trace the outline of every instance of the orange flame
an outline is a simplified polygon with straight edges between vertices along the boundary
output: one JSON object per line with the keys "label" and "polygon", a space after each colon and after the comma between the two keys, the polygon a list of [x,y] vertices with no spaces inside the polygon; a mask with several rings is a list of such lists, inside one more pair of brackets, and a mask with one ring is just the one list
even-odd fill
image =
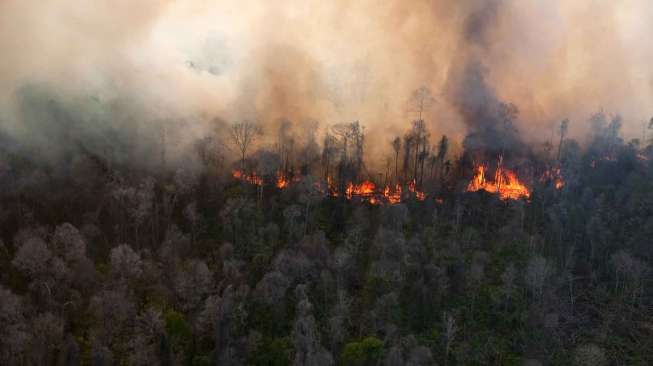
{"label": "orange flame", "polygon": [[424,192],[418,191],[416,187],[416,182],[414,178],[410,183],[409,181],[408,190],[409,192],[414,193],[415,193],[416,199],[421,201],[425,200],[426,196],[426,195]]}
{"label": "orange flame", "polygon": [[277,188],[282,189],[287,188],[289,184],[288,178],[287,180],[285,176],[282,172],[277,172],[277,176],[276,183]]}
{"label": "orange flame", "polygon": [[400,184],[396,184],[395,189],[393,190],[388,186],[385,187],[383,192],[383,196],[387,199],[389,203],[394,204],[401,202],[402,189]]}
{"label": "orange flame", "polygon": [[557,168],[552,168],[545,171],[540,180],[540,181],[544,183],[548,182],[552,182],[557,190],[559,190],[563,188],[565,184],[559,167],[555,167]]}
{"label": "orange flame", "polygon": [[519,181],[516,174],[512,171],[501,167],[501,159],[494,176],[494,181],[491,181],[486,178],[486,173],[487,167],[483,165],[478,165],[476,168],[476,173],[475,175],[468,185],[467,191],[472,192],[480,190],[484,190],[491,193],[495,193],[499,194],[500,198],[504,200],[509,199],[518,199],[522,197],[530,198],[530,193],[527,187]]}
{"label": "orange flame", "polygon": [[263,179],[256,174],[256,172],[252,172],[251,174],[247,174],[243,172],[240,170],[233,170],[232,175],[235,179],[245,181],[251,184],[261,186],[263,183]]}
{"label": "orange flame", "polygon": [[366,197],[373,196],[375,192],[376,188],[375,184],[369,181],[365,181],[359,184],[354,184],[351,182],[348,183],[345,192],[345,196],[350,200],[354,195],[359,196]]}
{"label": "orange flame", "polygon": [[[328,176],[326,183],[315,182],[316,189],[331,197],[336,197],[343,196],[350,201],[355,196],[373,205],[386,203],[393,204],[402,202],[402,186],[398,183],[395,187],[385,186],[383,190],[379,190],[374,182],[367,180],[357,184],[353,182],[348,182],[345,187],[344,192],[340,192],[335,186],[332,177]],[[263,186],[263,178],[259,176],[254,172],[247,174],[240,170],[233,170],[232,175],[235,179],[259,186]],[[295,183],[301,181],[301,176],[294,176],[292,179],[282,172],[278,170],[274,183],[276,187],[283,190]],[[426,193],[417,190],[415,181],[414,180],[408,184],[408,191],[415,194],[416,199],[422,201],[426,199]]]}

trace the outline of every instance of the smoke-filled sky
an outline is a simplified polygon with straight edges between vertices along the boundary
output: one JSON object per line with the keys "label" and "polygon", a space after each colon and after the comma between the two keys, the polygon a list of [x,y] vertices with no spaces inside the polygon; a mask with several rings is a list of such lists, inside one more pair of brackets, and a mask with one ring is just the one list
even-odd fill
{"label": "smoke-filled sky", "polygon": [[[62,99],[92,98],[112,106],[107,112],[128,109],[115,119],[128,115],[152,121],[185,119],[188,134],[201,135],[214,117],[227,121],[253,119],[265,125],[284,117],[299,123],[313,118],[323,125],[359,120],[367,127],[368,140],[386,142],[391,134],[402,133],[415,115],[410,105],[410,93],[424,85],[432,90],[435,101],[426,108],[425,117],[434,135],[445,133],[461,139],[471,125],[461,114],[461,98],[491,98],[516,104],[520,108],[519,129],[526,138],[544,139],[551,135],[551,125],[566,117],[570,118],[572,135],[585,131],[587,116],[601,109],[624,116],[624,134],[638,138],[643,122],[653,114],[653,3],[649,0],[386,0],[275,0],[190,0],[176,1],[154,0],[4,0],[0,2],[0,123],[11,130],[21,127],[20,89],[35,84]],[[472,63],[485,88],[478,93],[474,84],[458,87]]]}

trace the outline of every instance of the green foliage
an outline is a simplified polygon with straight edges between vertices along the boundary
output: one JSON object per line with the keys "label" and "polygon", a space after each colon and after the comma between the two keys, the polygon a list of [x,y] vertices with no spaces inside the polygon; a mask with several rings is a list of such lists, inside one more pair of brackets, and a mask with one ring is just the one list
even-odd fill
{"label": "green foliage", "polygon": [[376,365],[382,358],[384,353],[382,341],[376,337],[370,336],[359,341],[347,343],[344,348],[341,355],[341,364],[355,366]]}
{"label": "green foliage", "polygon": [[184,315],[173,310],[168,310],[165,315],[165,329],[174,350],[178,351],[186,348],[190,346],[193,337],[192,330],[185,318]]}

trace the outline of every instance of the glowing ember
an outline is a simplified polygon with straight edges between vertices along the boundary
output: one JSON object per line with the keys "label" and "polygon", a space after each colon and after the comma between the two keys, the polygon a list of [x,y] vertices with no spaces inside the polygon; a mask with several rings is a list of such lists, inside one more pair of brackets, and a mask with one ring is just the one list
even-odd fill
{"label": "glowing ember", "polygon": [[282,189],[287,188],[289,184],[289,182],[286,178],[283,173],[279,172],[277,174],[276,184],[277,188]]}
{"label": "glowing ember", "polygon": [[530,193],[527,187],[519,181],[516,174],[512,171],[501,167],[501,158],[499,164],[496,170],[493,181],[488,180],[486,177],[486,173],[487,167],[483,165],[478,165],[476,168],[476,174],[475,175],[468,185],[467,191],[472,192],[480,190],[484,190],[491,193],[495,193],[499,194],[500,198],[504,200],[509,199],[518,199],[522,197],[530,198]]}
{"label": "glowing ember", "polygon": [[427,195],[423,192],[417,191],[415,192],[417,200],[423,201],[424,199],[425,201],[426,196]]}
{"label": "glowing ember", "polygon": [[261,186],[263,183],[263,179],[257,175],[256,175],[255,171],[250,174],[246,174],[240,170],[233,170],[232,175],[235,179],[245,181],[251,184]]}
{"label": "glowing ember", "polygon": [[354,195],[359,196],[368,197],[374,195],[376,188],[375,184],[369,181],[365,181],[357,185],[350,182],[347,185],[345,192],[346,198],[351,199]]}
{"label": "glowing ember", "polygon": [[414,179],[409,183],[408,188],[409,192],[415,192],[416,190],[416,183]]}
{"label": "glowing ember", "polygon": [[414,179],[409,183],[408,188],[409,192],[414,193],[415,193],[416,199],[422,201],[426,198],[426,194],[424,192],[418,191],[416,187],[416,183]]}
{"label": "glowing ember", "polygon": [[[351,200],[356,197],[373,205],[388,203],[389,204],[396,204],[402,202],[402,187],[399,183],[393,187],[387,186],[381,191],[374,182],[367,180],[360,183],[348,182],[345,186],[344,192],[339,191],[336,187],[332,178],[328,176],[326,182],[315,182],[314,185],[316,190],[330,197],[337,197],[344,196],[346,199]],[[301,176],[294,176],[290,178],[282,172],[278,171],[273,182],[276,187],[281,190],[286,189],[298,182],[302,180]],[[262,187],[264,182],[262,177],[258,176],[255,172],[248,174],[240,170],[233,170],[232,175],[235,179]],[[417,190],[415,180],[408,184],[408,191],[415,194],[415,198],[420,201],[426,200],[426,193]]]}
{"label": "glowing ember", "polygon": [[545,171],[540,180],[540,181],[544,183],[548,182],[552,182],[555,188],[559,190],[563,188],[565,184],[559,167],[555,168],[549,169]]}
{"label": "glowing ember", "polygon": [[389,203],[394,204],[398,203],[401,201],[401,197],[402,191],[401,185],[397,184],[394,190],[393,190],[388,186],[385,187],[383,192],[383,196],[387,199]]}

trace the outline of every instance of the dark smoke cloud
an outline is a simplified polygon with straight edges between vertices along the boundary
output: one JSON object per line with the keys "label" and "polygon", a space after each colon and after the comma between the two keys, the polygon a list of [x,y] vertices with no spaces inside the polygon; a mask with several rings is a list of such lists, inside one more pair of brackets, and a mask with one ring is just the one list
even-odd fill
{"label": "dark smoke cloud", "polygon": [[501,10],[501,2],[497,0],[490,1],[469,1],[473,6],[464,23],[464,31],[466,42],[461,44],[456,60],[449,71],[446,87],[448,101],[457,110],[469,132],[462,144],[468,153],[484,155],[482,158],[494,157],[511,152],[523,156],[526,150],[526,145],[521,142],[518,132],[514,124],[518,111],[515,106],[507,102],[500,101],[493,86],[488,84],[487,76],[492,70],[482,63],[492,51],[492,32],[498,21],[497,17]]}

